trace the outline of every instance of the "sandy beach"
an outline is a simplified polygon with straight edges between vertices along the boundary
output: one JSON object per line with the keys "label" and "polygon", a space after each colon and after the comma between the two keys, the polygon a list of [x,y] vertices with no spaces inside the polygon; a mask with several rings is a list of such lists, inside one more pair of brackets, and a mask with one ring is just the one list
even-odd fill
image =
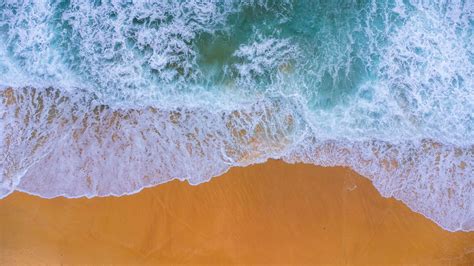
{"label": "sandy beach", "polygon": [[42,0],[30,1],[0,0],[0,266],[19,265],[427,265],[474,265],[474,0],[424,1],[381,0],[370,1],[260,0],[72,1]]}
{"label": "sandy beach", "polygon": [[474,261],[474,233],[449,233],[419,214],[413,212],[399,201],[381,197],[368,180],[345,168],[325,168],[308,165],[289,165],[279,161],[271,161],[264,164],[241,168],[233,168],[229,172],[206,183],[196,186],[177,181],[146,189],[135,195],[120,197],[67,199],[63,198],[45,199],[17,192],[0,201],[0,265],[30,264],[121,263],[127,264],[138,263],[160,264],[177,263],[242,263],[247,264],[262,263],[317,264],[415,264],[438,265],[472,265]]}

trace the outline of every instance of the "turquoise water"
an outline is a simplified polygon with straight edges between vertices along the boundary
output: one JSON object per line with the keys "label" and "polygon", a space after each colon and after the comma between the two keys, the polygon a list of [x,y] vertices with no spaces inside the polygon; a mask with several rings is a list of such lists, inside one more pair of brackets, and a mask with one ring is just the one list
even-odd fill
{"label": "turquoise water", "polygon": [[474,3],[470,1],[285,1],[258,0],[237,1],[0,1],[0,81],[2,96],[2,158],[1,195],[6,196],[16,189],[49,198],[61,195],[69,197],[123,195],[176,178],[198,184],[226,171],[231,167],[264,162],[270,158],[328,166],[348,166],[372,180],[383,196],[397,198],[448,230],[474,230],[474,37]]}

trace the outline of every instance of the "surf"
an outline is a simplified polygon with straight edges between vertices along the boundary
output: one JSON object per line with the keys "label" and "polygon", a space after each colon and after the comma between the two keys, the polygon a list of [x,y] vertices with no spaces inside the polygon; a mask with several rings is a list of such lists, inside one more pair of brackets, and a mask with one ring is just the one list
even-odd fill
{"label": "surf", "polygon": [[17,190],[49,198],[60,196],[71,197],[121,196],[175,179],[185,180],[197,185],[225,172],[231,167],[255,164],[271,159],[281,159],[287,162],[349,167],[370,179],[383,196],[396,198],[450,231],[474,231],[474,170],[474,119],[472,115],[474,108],[473,26],[474,6],[465,0],[450,3],[381,1],[327,3],[323,1],[183,1],[131,3],[124,1],[55,1],[5,2],[0,5],[1,150],[1,198]]}

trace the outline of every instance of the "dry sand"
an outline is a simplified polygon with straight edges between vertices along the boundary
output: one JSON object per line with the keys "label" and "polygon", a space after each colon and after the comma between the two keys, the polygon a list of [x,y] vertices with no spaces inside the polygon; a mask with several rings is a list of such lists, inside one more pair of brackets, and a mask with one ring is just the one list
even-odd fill
{"label": "dry sand", "polygon": [[345,168],[324,168],[308,165],[289,165],[279,161],[272,161],[261,165],[232,169],[228,173],[200,186],[191,186],[183,182],[175,181],[145,190],[135,195],[116,198],[72,199],[59,198],[47,200],[17,192],[0,201],[0,264],[77,263],[278,263],[382,264],[393,263],[438,265],[474,265],[474,233],[452,233],[445,231],[421,215],[413,212],[400,202],[393,199],[382,198],[369,181]]}

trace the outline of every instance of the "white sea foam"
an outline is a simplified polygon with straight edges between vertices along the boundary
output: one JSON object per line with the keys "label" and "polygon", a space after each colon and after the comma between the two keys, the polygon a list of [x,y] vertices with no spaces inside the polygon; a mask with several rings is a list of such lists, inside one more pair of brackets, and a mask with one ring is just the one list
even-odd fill
{"label": "white sea foam", "polygon": [[243,62],[235,64],[239,77],[245,79],[245,81],[253,80],[256,77],[271,73],[275,73],[277,69],[294,60],[298,57],[298,48],[292,43],[290,39],[285,39],[265,38],[257,35],[257,39],[250,44],[242,45],[232,54]]}
{"label": "white sea foam", "polygon": [[[139,110],[115,110],[103,105],[90,105],[94,100],[76,95],[65,97],[55,90],[39,90],[30,88],[19,91],[6,90],[3,96],[15,100],[15,104],[7,105],[5,136],[6,142],[2,186],[5,194],[16,189],[49,198],[62,195],[67,197],[121,195],[135,192],[145,187],[165,182],[176,178],[198,184],[224,172],[230,167],[262,162],[270,158],[282,158],[289,162],[303,162],[326,166],[340,165],[349,167],[370,178],[383,196],[393,196],[405,202],[408,206],[432,219],[448,230],[472,230],[472,197],[474,154],[474,145],[460,146],[439,143],[433,140],[381,141],[377,140],[353,141],[347,139],[319,141],[299,114],[298,105],[282,99],[265,100],[232,112],[212,112],[204,108],[165,110],[146,108]],[[90,110],[84,110],[84,106],[95,106]],[[5,96],[6,91],[15,95]]]}
{"label": "white sea foam", "polygon": [[[263,162],[271,158],[329,166],[347,166],[370,179],[383,196],[396,198],[450,231],[474,231],[474,72],[473,37],[474,5],[468,1],[452,3],[373,1],[362,8],[353,8],[349,3],[313,18],[315,36],[302,27],[295,29],[285,24],[292,20],[291,11],[297,3],[274,1],[145,1],[132,4],[124,1],[106,1],[102,4],[76,0],[65,7],[64,3],[44,1],[0,2],[0,118],[0,198],[18,190],[45,197],[88,197],[129,194],[176,178],[198,184],[223,173],[231,167]],[[206,34],[239,41],[222,66],[224,78],[214,83],[200,66],[201,53],[196,41]],[[240,31],[239,38],[231,36],[235,28],[228,21],[238,21],[250,11],[260,16],[275,13],[273,19]],[[329,23],[336,16],[344,16],[338,25]],[[292,30],[273,29],[284,24]]]}

